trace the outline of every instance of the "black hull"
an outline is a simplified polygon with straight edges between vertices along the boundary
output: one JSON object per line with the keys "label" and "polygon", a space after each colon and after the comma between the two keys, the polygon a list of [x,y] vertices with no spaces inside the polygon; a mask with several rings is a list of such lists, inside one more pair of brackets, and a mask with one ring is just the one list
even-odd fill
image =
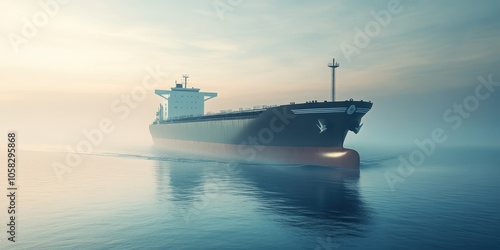
{"label": "black hull", "polygon": [[[238,159],[255,162],[276,162],[336,166],[353,168],[359,165],[359,157],[355,151],[343,149],[343,143],[349,130],[357,132],[362,117],[372,107],[372,103],[360,101],[347,101],[343,102],[334,102],[291,104],[255,111],[213,115],[180,119],[150,124],[150,131],[155,144],[168,146],[171,151],[191,152],[205,155],[225,158]],[[338,158],[350,158],[339,162]],[[325,157],[327,155],[336,157]]]}

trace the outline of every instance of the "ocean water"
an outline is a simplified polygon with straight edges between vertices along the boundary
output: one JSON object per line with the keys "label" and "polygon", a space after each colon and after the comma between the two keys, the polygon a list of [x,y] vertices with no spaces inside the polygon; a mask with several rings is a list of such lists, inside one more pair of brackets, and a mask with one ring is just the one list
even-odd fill
{"label": "ocean water", "polygon": [[[51,166],[54,161],[64,162],[65,152],[37,150],[33,151],[21,150],[18,155],[18,208],[16,243],[9,243],[4,229],[0,241],[0,249],[329,249],[500,249],[500,163],[499,149],[469,148],[441,148],[426,158],[422,166],[415,166],[413,173],[405,172],[392,189],[385,177],[390,173],[398,173],[399,155],[405,156],[412,151],[398,150],[373,151],[369,148],[361,150],[362,164],[360,171],[350,171],[310,166],[262,165],[215,161],[168,155],[154,148],[132,149],[100,152],[82,156],[82,163],[76,166],[59,182]],[[1,199],[0,220],[5,226],[7,219],[5,197]],[[6,191],[5,182],[0,187]]]}

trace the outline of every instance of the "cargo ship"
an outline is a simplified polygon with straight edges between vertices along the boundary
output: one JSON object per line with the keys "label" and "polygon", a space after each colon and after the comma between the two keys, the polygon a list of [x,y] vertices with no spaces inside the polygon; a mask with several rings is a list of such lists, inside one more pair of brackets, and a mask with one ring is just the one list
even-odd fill
{"label": "cargo ship", "polygon": [[189,75],[183,75],[184,80],[168,90],[155,89],[155,94],[160,96],[163,100],[158,109],[155,120],[149,127],[155,145],[165,146],[166,151],[186,153],[198,156],[234,161],[257,163],[311,165],[359,169],[360,159],[359,154],[354,150],[342,147],[349,131],[357,134],[362,127],[361,119],[372,107],[373,103],[369,101],[356,100],[335,101],[335,71],[340,65],[333,60],[328,66],[332,69],[331,101],[310,101],[271,106],[263,106],[233,111],[228,110],[217,113],[205,114],[204,103],[218,95],[214,92],[201,92],[199,88],[187,87]]}

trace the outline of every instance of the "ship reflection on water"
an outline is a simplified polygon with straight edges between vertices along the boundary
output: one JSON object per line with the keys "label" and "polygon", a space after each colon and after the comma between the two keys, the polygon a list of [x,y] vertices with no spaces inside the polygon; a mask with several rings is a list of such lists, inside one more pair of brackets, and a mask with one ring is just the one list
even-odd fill
{"label": "ship reflection on water", "polygon": [[[361,236],[370,222],[370,209],[364,202],[359,192],[359,170],[349,170],[310,166],[290,166],[216,163],[212,162],[172,162],[158,161],[156,167],[157,189],[157,199],[162,202],[173,204],[187,223],[195,222],[203,219],[213,213],[221,213],[216,217],[232,216],[236,218],[256,213],[260,216],[269,217],[277,223],[284,223],[288,226],[314,231],[314,235],[331,237],[350,236]],[[244,211],[251,209],[251,213]]]}
{"label": "ship reflection on water", "polygon": [[287,223],[303,228],[320,229],[327,231],[323,232],[328,235],[340,233],[347,233],[351,235],[359,235],[363,230],[363,225],[369,224],[369,210],[362,200],[358,191],[359,170],[349,170],[310,166],[296,167],[273,167],[257,165],[243,167],[242,175],[253,183],[258,190],[256,195],[263,204],[262,211],[285,215]]}

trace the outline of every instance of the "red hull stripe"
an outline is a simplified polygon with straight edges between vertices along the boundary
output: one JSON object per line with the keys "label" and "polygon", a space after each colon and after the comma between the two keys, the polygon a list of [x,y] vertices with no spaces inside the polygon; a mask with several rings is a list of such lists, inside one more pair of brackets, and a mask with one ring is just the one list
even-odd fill
{"label": "red hull stripe", "polygon": [[355,150],[338,147],[292,147],[276,146],[254,145],[243,145],[215,143],[181,140],[154,138],[155,144],[167,147],[167,151],[178,152],[187,152],[202,156],[220,159],[259,163],[295,164],[306,165],[312,165],[336,167],[358,169],[360,162],[359,154]]}

